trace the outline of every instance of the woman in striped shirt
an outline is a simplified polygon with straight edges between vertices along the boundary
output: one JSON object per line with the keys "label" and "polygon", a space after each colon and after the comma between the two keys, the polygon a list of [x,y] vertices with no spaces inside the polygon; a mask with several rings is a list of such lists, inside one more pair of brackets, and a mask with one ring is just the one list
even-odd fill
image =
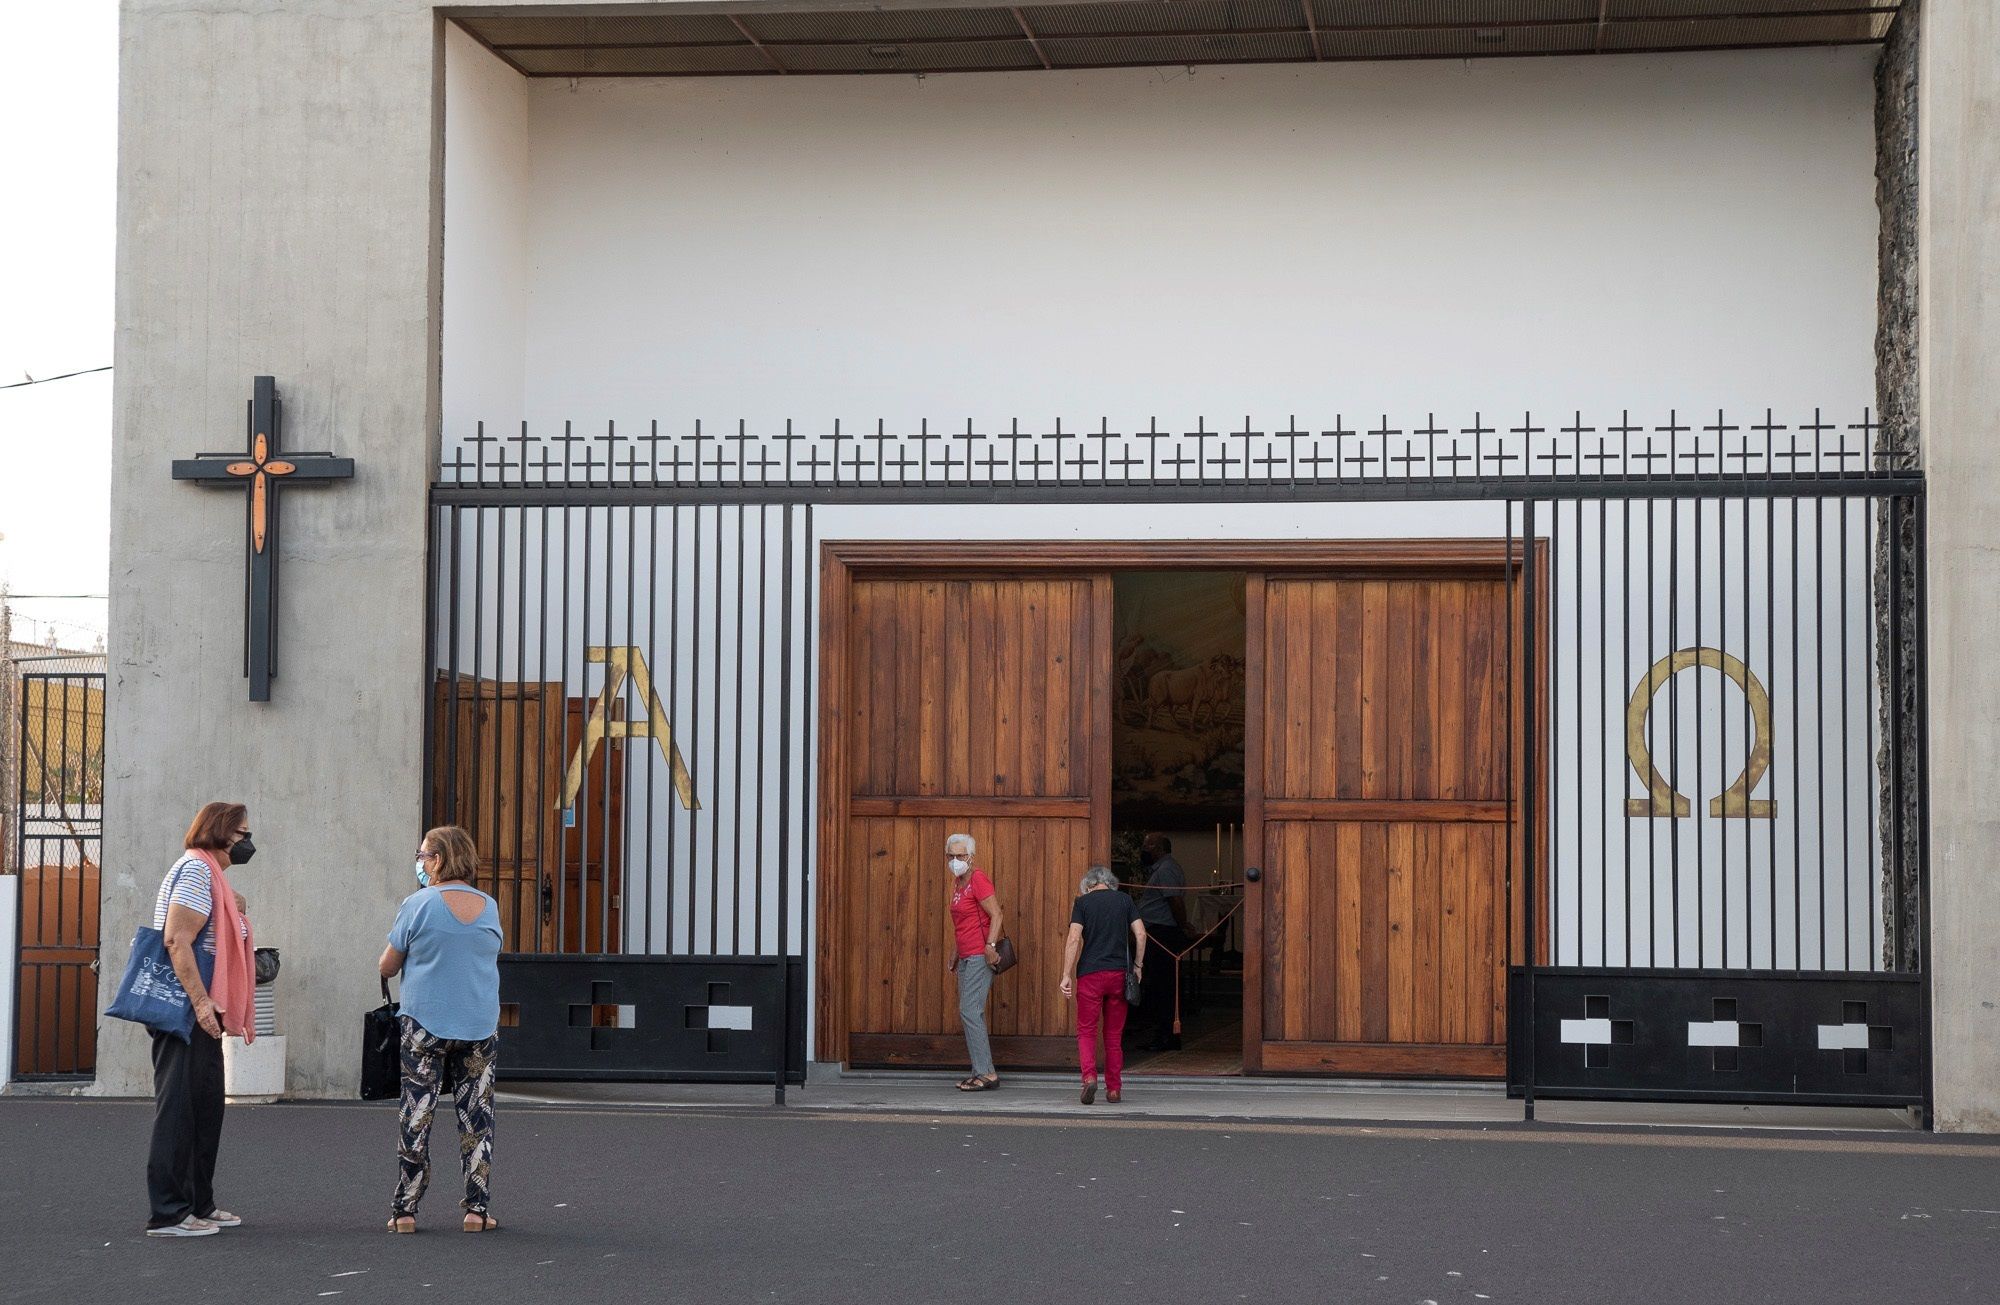
{"label": "woman in striped shirt", "polygon": [[[222,1021],[208,988],[215,966],[216,940],[215,864],[243,864],[255,853],[244,805],[231,803],[209,803],[197,814],[184,839],[185,852],[168,871],[156,896],[153,924],[162,931],[171,964],[194,1009],[196,1025],[187,1041],[156,1031],[151,1034],[156,1108],[147,1172],[151,1211],[147,1235],[162,1237],[206,1236],[241,1223],[239,1217],[216,1206],[212,1189],[224,1108]],[[244,940],[249,936],[242,896],[232,893],[235,910],[227,913]]]}

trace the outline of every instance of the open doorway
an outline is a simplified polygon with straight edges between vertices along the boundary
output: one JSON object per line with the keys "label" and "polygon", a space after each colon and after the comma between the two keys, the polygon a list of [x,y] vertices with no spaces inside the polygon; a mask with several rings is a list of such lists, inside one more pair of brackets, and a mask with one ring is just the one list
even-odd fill
{"label": "open doorway", "polygon": [[1246,766],[1246,626],[1244,574],[1219,571],[1141,571],[1114,574],[1114,692],[1111,747],[1113,866],[1136,898],[1151,937],[1144,1000],[1126,1027],[1127,1067],[1135,1072],[1230,1076],[1242,1073],[1244,966],[1242,856]]}

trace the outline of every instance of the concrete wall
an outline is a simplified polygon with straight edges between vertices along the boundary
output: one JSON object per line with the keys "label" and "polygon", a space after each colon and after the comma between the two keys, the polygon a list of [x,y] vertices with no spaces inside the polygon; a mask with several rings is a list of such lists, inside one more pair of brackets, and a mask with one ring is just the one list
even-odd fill
{"label": "concrete wall", "polygon": [[1919,331],[1922,448],[1929,480],[1930,678],[1935,1084],[1938,1123],[1951,1130],[2000,1131],[2000,822],[1991,793],[2000,758],[2000,551],[1994,547],[1994,522],[2000,519],[2000,15],[1987,0],[1924,0],[1919,92],[1921,248]]}
{"label": "concrete wall", "polygon": [[[424,496],[434,454],[436,25],[429,8],[406,0],[126,1],[122,12],[108,790],[105,826],[103,986],[117,982],[128,945],[196,807],[213,798],[247,801],[261,854],[235,881],[249,899],[257,940],[285,953],[278,998],[295,1092],[345,1094],[353,1089],[357,1015],[376,999],[372,963],[407,875],[419,814]],[[241,667],[244,519],[240,497],[170,480],[171,458],[240,446],[252,374],[278,377],[291,448],[329,448],[358,461],[353,484],[285,498],[280,673],[270,705],[248,705]],[[144,1037],[134,1026],[105,1021],[97,1090],[116,1095],[150,1090]]]}

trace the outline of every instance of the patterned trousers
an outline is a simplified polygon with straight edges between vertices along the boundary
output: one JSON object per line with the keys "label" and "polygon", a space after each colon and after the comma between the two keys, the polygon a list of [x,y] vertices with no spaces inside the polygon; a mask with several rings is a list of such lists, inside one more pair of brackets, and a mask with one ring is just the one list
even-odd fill
{"label": "patterned trousers", "polygon": [[464,1210],[471,1214],[485,1214],[490,1196],[490,1167],[494,1127],[493,1096],[498,1034],[479,1041],[444,1040],[432,1036],[410,1016],[400,1016],[402,1092],[400,1117],[399,1178],[391,1204],[394,1217],[415,1216],[428,1183],[430,1128],[444,1083],[453,1085],[465,1187]]}

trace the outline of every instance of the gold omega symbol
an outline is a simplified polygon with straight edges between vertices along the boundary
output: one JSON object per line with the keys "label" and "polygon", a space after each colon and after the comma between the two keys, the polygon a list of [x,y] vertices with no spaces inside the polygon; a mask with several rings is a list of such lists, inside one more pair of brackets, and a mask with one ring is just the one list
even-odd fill
{"label": "gold omega symbol", "polygon": [[1677,672],[1696,667],[1718,670],[1744,692],[1751,713],[1753,741],[1744,769],[1726,790],[1709,801],[1710,816],[1761,819],[1774,818],[1777,804],[1770,800],[1748,798],[1771,766],[1771,723],[1770,699],[1763,685],[1741,660],[1717,648],[1684,648],[1656,661],[1635,689],[1625,714],[1629,763],[1648,789],[1648,797],[1627,798],[1626,815],[1642,817],[1685,817],[1691,813],[1690,799],[1672,789],[1654,764],[1646,740],[1646,725],[1655,697]]}

